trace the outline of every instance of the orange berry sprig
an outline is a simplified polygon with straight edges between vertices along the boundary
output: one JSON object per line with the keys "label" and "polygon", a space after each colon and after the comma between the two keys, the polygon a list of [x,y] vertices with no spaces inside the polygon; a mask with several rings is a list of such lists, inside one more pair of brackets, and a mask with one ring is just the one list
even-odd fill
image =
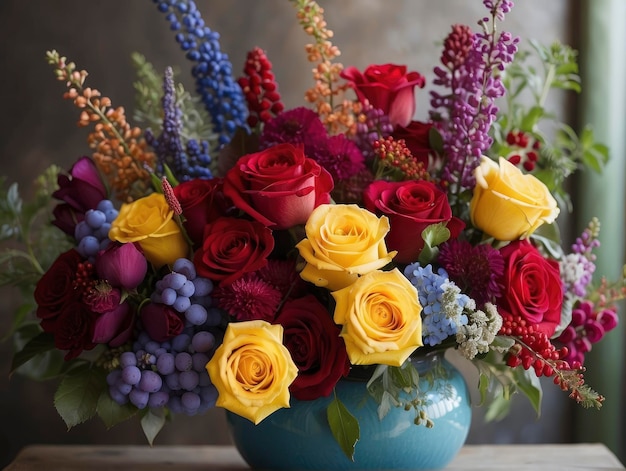
{"label": "orange berry sprig", "polygon": [[72,101],[81,110],[78,125],[84,127],[94,123],[94,128],[88,137],[88,143],[93,152],[93,160],[115,195],[121,202],[129,202],[147,193],[151,186],[150,170],[154,168],[156,158],[154,153],[148,150],[141,128],[130,126],[126,119],[123,107],[113,108],[109,98],[101,95],[98,90],[83,86],[88,73],[84,70],[77,70],[75,64],[66,60],[53,50],[46,53],[47,62],[54,67],[57,79],[65,82],[68,90],[63,96]]}
{"label": "orange berry sprig", "polygon": [[416,159],[406,145],[405,139],[395,140],[392,136],[388,136],[375,141],[373,145],[373,151],[376,158],[376,167],[377,179],[383,178],[386,173],[391,173],[393,177],[400,173],[400,180],[429,180],[430,177],[427,170],[422,162]]}
{"label": "orange berry sprig", "polygon": [[347,131],[354,132],[355,126],[355,117],[360,111],[360,103],[341,98],[349,87],[348,83],[340,84],[340,74],[343,69],[343,64],[332,61],[340,55],[340,50],[332,44],[333,31],[329,30],[323,16],[324,10],[313,0],[291,0],[297,8],[297,18],[305,33],[313,37],[314,43],[306,45],[305,49],[307,54],[308,61],[317,65],[312,69],[315,85],[306,91],[305,96],[306,101],[315,105],[318,114],[331,135]]}

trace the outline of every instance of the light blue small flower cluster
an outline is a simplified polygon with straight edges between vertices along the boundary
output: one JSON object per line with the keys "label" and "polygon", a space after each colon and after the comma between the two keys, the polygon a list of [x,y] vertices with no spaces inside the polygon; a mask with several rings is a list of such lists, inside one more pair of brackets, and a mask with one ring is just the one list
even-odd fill
{"label": "light blue small flower cluster", "polygon": [[171,29],[176,32],[176,39],[188,59],[195,63],[192,69],[192,74],[196,83],[196,89],[213,121],[214,130],[219,137],[220,144],[228,143],[238,127],[246,127],[246,120],[248,111],[246,102],[241,89],[232,75],[232,65],[227,54],[221,51],[219,41],[219,34],[213,31],[205,24],[197,7],[193,0],[153,0],[160,12],[165,13]]}
{"label": "light blue small flower cluster", "polygon": [[464,311],[465,307],[471,308],[473,301],[466,295],[461,293],[460,288],[453,282],[449,280],[446,271],[440,267],[437,272],[433,272],[432,264],[422,267],[418,262],[406,266],[404,274],[417,289],[420,303],[422,307],[422,335],[424,344],[434,346],[443,342],[446,338],[456,335],[458,327],[468,323],[468,318]]}

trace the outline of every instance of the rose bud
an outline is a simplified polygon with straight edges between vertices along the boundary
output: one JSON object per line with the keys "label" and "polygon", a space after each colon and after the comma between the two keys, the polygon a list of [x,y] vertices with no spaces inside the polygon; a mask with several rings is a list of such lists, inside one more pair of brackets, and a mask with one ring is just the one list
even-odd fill
{"label": "rose bud", "polygon": [[149,302],[142,307],[140,313],[142,323],[144,328],[152,339],[158,342],[163,342],[181,333],[183,329],[184,323],[179,313],[165,304]]}
{"label": "rose bud", "polygon": [[135,289],[143,280],[147,271],[147,262],[141,251],[132,243],[126,243],[122,244],[110,244],[107,249],[99,254],[96,261],[96,267],[98,275],[101,279],[106,280],[110,285],[123,288],[129,290]]}

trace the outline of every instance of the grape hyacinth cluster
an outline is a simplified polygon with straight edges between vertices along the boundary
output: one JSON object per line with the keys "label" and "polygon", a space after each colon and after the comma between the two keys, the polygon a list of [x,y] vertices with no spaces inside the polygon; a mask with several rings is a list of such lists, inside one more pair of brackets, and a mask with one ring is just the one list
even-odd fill
{"label": "grape hyacinth cluster", "polygon": [[219,34],[211,30],[205,23],[194,1],[190,0],[153,0],[159,11],[165,14],[171,29],[176,32],[176,39],[182,50],[186,52],[186,58],[195,63],[192,69],[192,74],[196,83],[196,89],[213,121],[214,130],[219,137],[219,144],[225,144],[229,142],[237,128],[246,126],[247,108],[242,90],[232,76],[232,65],[227,55],[221,51],[219,41]]}
{"label": "grape hyacinth cluster", "polygon": [[176,102],[176,91],[171,67],[167,67],[164,74],[163,96],[162,100],[163,116],[162,132],[158,138],[148,129],[145,133],[146,141],[154,148],[157,156],[157,164],[156,169],[158,173],[164,174],[164,167],[168,166],[178,181],[184,181],[196,178],[212,178],[212,173],[210,169],[211,160],[208,142],[189,139],[185,147],[182,141],[182,113]]}
{"label": "grape hyacinth cluster", "polygon": [[468,317],[464,312],[465,308],[473,310],[476,306],[472,299],[461,293],[460,288],[447,278],[447,273],[441,267],[435,274],[431,265],[421,267],[417,262],[406,266],[404,274],[417,289],[420,303],[422,307],[422,335],[424,344],[432,346],[439,345],[447,338],[456,334],[459,327],[468,323]]}
{"label": "grape hyacinth cluster", "polygon": [[156,283],[157,288],[150,298],[152,302],[166,304],[185,316],[185,326],[178,335],[161,342],[153,340],[145,330],[139,333],[130,350],[120,354],[120,366],[109,373],[107,378],[111,398],[119,404],[131,403],[139,409],[167,407],[174,413],[193,415],[203,412],[215,404],[217,393],[209,378],[206,366],[219,342],[222,312],[211,306],[213,285],[210,280],[197,276],[192,262],[187,259],[178,259],[173,265],[173,270]]}
{"label": "grape hyacinth cluster", "polygon": [[95,209],[88,210],[85,214],[85,218],[76,225],[74,235],[77,242],[77,251],[86,259],[93,262],[98,252],[106,249],[110,242],[108,235],[112,223],[118,215],[118,211],[110,200],[105,199],[100,202]]}
{"label": "grape hyacinth cluster", "polygon": [[436,67],[434,84],[444,87],[449,90],[449,94],[443,95],[435,91],[431,91],[431,116],[444,141],[444,152],[449,158],[443,170],[442,179],[450,184],[458,192],[475,187],[474,170],[478,165],[483,154],[492,145],[492,139],[489,135],[490,126],[496,119],[498,110],[494,101],[506,93],[499,73],[512,61],[517,49],[518,38],[513,38],[509,32],[496,33],[496,19],[501,21],[512,6],[512,2],[505,0],[495,2],[487,0],[483,3],[491,12],[493,24],[489,30],[486,19],[482,20],[483,32],[473,33],[469,27],[457,24],[444,42],[444,50],[441,60],[444,67]]}

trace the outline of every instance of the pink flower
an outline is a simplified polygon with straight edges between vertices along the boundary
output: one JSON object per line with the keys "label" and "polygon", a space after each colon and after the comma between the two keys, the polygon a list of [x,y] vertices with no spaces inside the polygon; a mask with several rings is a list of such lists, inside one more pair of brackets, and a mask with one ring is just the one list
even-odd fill
{"label": "pink flower", "polygon": [[349,81],[355,90],[358,98],[362,103],[368,101],[374,108],[382,110],[389,118],[392,125],[407,126],[413,117],[416,108],[414,90],[416,86],[423,88],[425,84],[425,78],[417,72],[408,72],[405,65],[385,64],[383,65],[369,65],[362,74],[356,67],[348,67],[341,73],[341,77]]}
{"label": "pink flower", "polygon": [[96,267],[98,275],[101,279],[106,280],[111,286],[123,288],[129,290],[135,289],[143,280],[147,271],[147,262],[141,251],[132,243],[126,243],[122,244],[110,244],[108,248],[99,254],[96,261]]}

